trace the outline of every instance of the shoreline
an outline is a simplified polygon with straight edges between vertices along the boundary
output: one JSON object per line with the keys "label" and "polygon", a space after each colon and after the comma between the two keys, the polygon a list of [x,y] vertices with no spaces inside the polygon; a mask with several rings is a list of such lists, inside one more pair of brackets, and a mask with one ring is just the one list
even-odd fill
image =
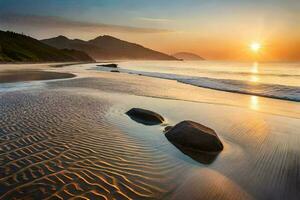
{"label": "shoreline", "polygon": [[[96,78],[107,79],[111,84],[116,83],[123,89],[123,91],[105,87],[99,89],[106,91],[117,92],[132,92],[136,95],[159,98],[168,99],[180,100],[194,102],[226,105],[235,107],[237,106],[259,112],[263,112],[269,114],[287,116],[300,118],[300,112],[294,113],[294,111],[299,110],[299,105],[297,101],[292,101],[255,95],[231,92],[196,86],[179,82],[175,80],[171,80],[154,77],[144,76],[139,76],[135,74],[119,73],[115,73],[89,70],[95,63],[87,64],[82,64],[68,65],[67,67],[57,68],[53,68],[48,62],[43,64],[31,65],[2,65],[10,68],[8,70],[43,70],[51,72],[66,73],[74,74],[78,78]],[[153,93],[146,90],[146,86],[141,87],[147,92],[139,93],[140,82],[146,79],[147,80],[152,80],[159,85],[164,85],[166,82],[168,86],[163,86],[163,91],[167,91],[169,87],[180,88],[181,91],[186,90],[190,90],[195,95],[191,95],[186,92],[182,93],[182,95],[178,95],[173,92],[162,93],[162,91],[158,94],[157,92]],[[130,91],[122,87],[122,81],[119,85],[120,80],[122,80],[134,86],[134,91]],[[0,64],[0,72],[5,70]],[[285,109],[293,105],[294,109]],[[233,101],[237,98],[241,99],[241,101]],[[53,82],[59,81],[54,78]],[[153,90],[157,90],[158,88],[153,87]],[[138,79],[138,82],[134,81]],[[77,87],[77,84],[73,85]],[[178,89],[174,89],[175,92]]]}

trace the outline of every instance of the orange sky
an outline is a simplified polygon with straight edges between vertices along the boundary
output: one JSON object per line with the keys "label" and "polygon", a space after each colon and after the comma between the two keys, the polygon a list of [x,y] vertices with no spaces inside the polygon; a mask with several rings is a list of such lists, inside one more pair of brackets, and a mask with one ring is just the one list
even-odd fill
{"label": "orange sky", "polygon": [[[24,33],[39,39],[64,35],[70,38],[91,39],[100,35],[108,34],[128,41],[138,43],[150,48],[171,54],[182,51],[193,52],[207,59],[220,60],[250,60],[275,61],[300,60],[300,0],[213,0],[209,1],[203,0],[175,0],[171,1],[163,0],[158,1],[134,0],[115,0],[111,1],[105,0],[100,1],[88,0],[84,1],[72,0],[59,1],[61,0],[43,1],[25,0],[21,1],[15,0],[0,1],[0,26],[2,30],[10,30]],[[262,43],[262,50],[256,54],[250,51],[249,46],[254,41]]]}

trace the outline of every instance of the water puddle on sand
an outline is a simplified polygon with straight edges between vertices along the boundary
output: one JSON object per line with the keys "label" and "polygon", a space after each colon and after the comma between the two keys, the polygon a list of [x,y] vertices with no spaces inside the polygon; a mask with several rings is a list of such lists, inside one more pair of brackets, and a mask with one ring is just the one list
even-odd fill
{"label": "water puddle on sand", "polygon": [[45,80],[62,79],[71,78],[75,77],[75,75],[70,73],[63,73],[50,71],[32,70],[27,69],[25,70],[14,70],[0,71],[0,83],[10,83],[21,82],[32,81]]}
{"label": "water puddle on sand", "polygon": [[68,73],[64,73],[48,71],[34,70],[8,70],[6,71],[1,71],[0,74],[0,92],[4,92],[17,91],[29,89],[35,89],[45,87],[47,82],[51,82],[59,80],[64,80],[72,78],[76,77],[75,76],[75,75]]}
{"label": "water puddle on sand", "polygon": [[[200,190],[200,184],[205,185],[201,180],[203,180],[203,173],[207,174],[210,178],[210,173],[214,173],[214,178],[219,176],[223,180],[227,179],[227,183],[228,187],[231,187],[233,194],[228,194],[228,199],[232,199],[236,195],[245,199],[247,199],[249,195],[241,189],[233,191],[236,186],[230,186],[229,183],[235,185],[234,181],[223,176],[225,176],[220,169],[224,170],[229,169],[224,163],[227,162],[237,163],[245,158],[245,153],[241,146],[224,137],[220,136],[225,147],[221,153],[208,164],[206,159],[198,155],[196,158],[186,155],[169,142],[164,135],[163,131],[166,125],[174,125],[180,121],[187,119],[196,120],[198,119],[192,116],[188,117],[177,110],[178,108],[189,107],[191,108],[198,104],[193,103],[189,105],[189,103],[169,100],[165,100],[133,96],[126,96],[122,95],[125,100],[118,104],[116,100],[114,102],[114,104],[107,113],[106,117],[110,123],[119,128],[126,134],[137,139],[144,146],[150,146],[157,154],[165,157],[165,163],[174,164],[169,168],[171,175],[167,175],[172,178],[173,176],[172,183],[176,185],[169,193],[168,197],[174,199],[193,199],[193,196],[198,197],[194,199],[206,197],[214,197],[212,190],[208,188]],[[157,112],[165,118],[165,122],[162,125],[148,126],[138,123],[129,118],[125,112],[134,107],[139,107]],[[214,189],[213,190],[221,190],[223,183],[219,184],[217,178],[215,180],[209,179],[211,185]],[[187,189],[193,185],[192,182],[199,184],[199,189],[195,188],[192,193],[188,192],[191,188]],[[120,99],[120,95],[113,95],[114,99]],[[184,104],[178,107],[178,103]],[[177,170],[180,165],[181,171]],[[161,162],[160,164],[165,164]]]}

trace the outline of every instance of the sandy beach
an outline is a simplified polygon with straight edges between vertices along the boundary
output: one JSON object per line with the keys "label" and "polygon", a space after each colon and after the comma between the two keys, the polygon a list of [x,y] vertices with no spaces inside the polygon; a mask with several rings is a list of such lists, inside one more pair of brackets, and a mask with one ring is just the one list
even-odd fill
{"label": "sandy beach", "polygon": [[[90,70],[91,64],[79,64],[56,68],[46,64],[12,65],[0,65],[0,77],[9,70],[25,70],[39,74],[39,70],[51,72],[51,78],[35,78],[36,81],[22,80],[27,82],[0,81],[0,199],[180,199],[299,199],[300,175],[300,103],[296,102],[220,91],[193,86],[175,81],[122,73],[103,72]],[[165,127],[189,119],[215,129],[224,145],[224,150],[209,164],[194,159],[184,154],[167,140],[163,132]],[[147,126],[137,123],[129,118],[125,112],[134,107],[146,108],[160,114],[167,120],[163,125]],[[62,75],[61,73],[77,75],[75,77]],[[60,77],[64,79],[47,80]]]}

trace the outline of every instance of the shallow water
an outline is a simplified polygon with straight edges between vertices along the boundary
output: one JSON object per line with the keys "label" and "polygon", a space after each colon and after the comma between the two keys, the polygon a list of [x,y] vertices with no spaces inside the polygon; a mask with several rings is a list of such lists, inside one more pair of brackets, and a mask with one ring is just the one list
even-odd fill
{"label": "shallow water", "polygon": [[[233,109],[229,107],[168,100],[146,99],[139,97],[130,97],[125,105],[121,102],[120,107],[113,107],[113,111],[109,113],[109,119],[124,131],[129,133],[153,146],[163,154],[173,157],[174,160],[179,160],[184,164],[184,178],[173,180],[179,187],[168,196],[174,199],[284,199],[297,199],[300,194],[298,190],[299,182],[300,178],[299,174],[300,164],[300,148],[298,147],[300,136],[298,133],[299,127],[299,120],[288,118],[261,114],[243,109]],[[152,110],[157,111],[168,119],[166,124],[173,125],[183,120],[188,119],[199,122],[216,130],[224,144],[225,148],[211,164],[202,163],[191,158],[185,155],[167,141],[162,132],[163,127],[146,127],[137,123],[131,122],[129,118],[123,115],[126,110],[137,105]],[[284,121],[284,124],[278,123]]]}
{"label": "shallow water", "polygon": [[42,80],[61,79],[72,78],[76,76],[70,73],[62,73],[50,71],[32,70],[7,70],[5,71],[1,71],[0,74],[0,83],[13,83],[20,82],[33,81]]}

